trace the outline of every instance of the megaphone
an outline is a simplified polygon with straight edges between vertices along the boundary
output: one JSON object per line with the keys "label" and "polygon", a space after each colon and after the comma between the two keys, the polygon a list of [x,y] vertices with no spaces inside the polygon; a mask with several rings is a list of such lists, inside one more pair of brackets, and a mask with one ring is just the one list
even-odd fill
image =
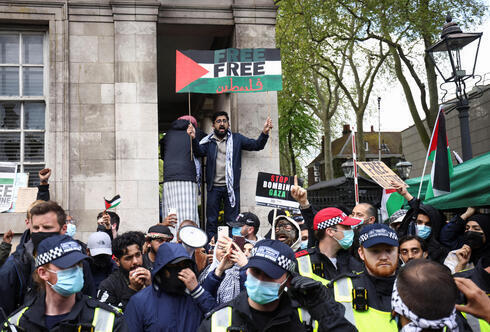
{"label": "megaphone", "polygon": [[199,248],[203,247],[207,244],[208,240],[207,234],[201,229],[195,226],[187,225],[182,227],[179,231],[178,235],[180,240],[186,245],[192,248]]}

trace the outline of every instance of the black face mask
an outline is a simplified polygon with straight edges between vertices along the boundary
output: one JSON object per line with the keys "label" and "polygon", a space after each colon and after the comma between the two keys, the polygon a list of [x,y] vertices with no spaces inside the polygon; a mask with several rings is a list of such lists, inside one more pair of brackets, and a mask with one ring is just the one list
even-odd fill
{"label": "black face mask", "polygon": [[464,234],[464,244],[467,244],[472,249],[478,249],[482,247],[483,247],[483,233],[479,232],[471,231],[466,231]]}
{"label": "black face mask", "polygon": [[[154,278],[153,283],[154,288],[158,291],[161,290],[167,293],[175,295],[184,295],[186,287],[182,281],[178,279],[178,274],[182,268],[176,267],[166,267],[162,268]],[[170,275],[169,277],[164,276],[166,275],[165,271],[169,271]]]}
{"label": "black face mask", "polygon": [[60,233],[58,232],[32,232],[31,234],[31,238],[35,249],[37,250],[38,246],[39,245],[41,241],[54,235],[58,235]]}
{"label": "black face mask", "polygon": [[94,270],[97,271],[107,271],[112,270],[112,265],[113,267],[111,256],[104,254],[99,254],[101,255],[94,256],[92,261],[91,264]]}

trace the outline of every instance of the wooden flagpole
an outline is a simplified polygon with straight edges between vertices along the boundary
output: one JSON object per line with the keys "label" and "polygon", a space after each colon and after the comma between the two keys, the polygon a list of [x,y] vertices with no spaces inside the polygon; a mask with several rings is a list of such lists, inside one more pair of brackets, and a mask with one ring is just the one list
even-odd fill
{"label": "wooden flagpole", "polygon": [[[189,136],[190,142],[190,154],[191,162],[194,159],[193,154],[193,140],[191,136]],[[191,116],[191,105],[190,92],[188,92],[188,115]],[[191,120],[189,117],[189,124],[191,124]],[[195,128],[194,128],[195,130],[197,129]],[[195,133],[196,135],[196,132]]]}
{"label": "wooden flagpole", "polygon": [[352,139],[352,147],[353,163],[354,177],[355,201],[356,205],[359,204],[359,195],[358,180],[357,167],[356,148],[355,136],[355,131],[353,130],[351,135]]}

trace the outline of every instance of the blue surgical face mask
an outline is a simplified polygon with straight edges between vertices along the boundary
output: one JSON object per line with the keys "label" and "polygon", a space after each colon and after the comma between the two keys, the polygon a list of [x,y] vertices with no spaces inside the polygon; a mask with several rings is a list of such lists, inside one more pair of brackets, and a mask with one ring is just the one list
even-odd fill
{"label": "blue surgical face mask", "polygon": [[232,230],[232,236],[242,236],[241,233],[241,227],[233,227]]}
{"label": "blue surgical face mask", "polygon": [[417,235],[423,239],[425,240],[426,239],[430,236],[431,232],[431,227],[424,225],[416,225],[417,231]]}
{"label": "blue surgical face mask", "polygon": [[51,284],[48,280],[48,283],[54,291],[63,296],[67,297],[78,292],[83,288],[84,283],[83,274],[83,268],[77,265],[71,268],[57,271],[47,270],[57,274],[57,281],[55,285]]}
{"label": "blue surgical face mask", "polygon": [[336,230],[342,232],[344,236],[343,238],[339,240],[334,237],[334,238],[340,245],[343,249],[348,249],[352,245],[354,237],[354,231],[352,230],[343,230],[345,231]]}
{"label": "blue surgical face mask", "polygon": [[279,292],[280,289],[283,284],[278,283],[274,282],[268,282],[259,280],[249,273],[247,275],[247,280],[245,281],[245,285],[247,292],[248,296],[255,302],[259,304],[265,304],[270,303],[278,299],[280,295]]}
{"label": "blue surgical face mask", "polygon": [[73,224],[69,223],[67,224],[67,228],[66,235],[67,235],[71,237],[73,237],[76,233],[76,226]]}
{"label": "blue surgical face mask", "polygon": [[304,250],[305,249],[307,249],[308,245],[308,240],[304,240],[306,241],[302,241],[300,247],[300,248]]}

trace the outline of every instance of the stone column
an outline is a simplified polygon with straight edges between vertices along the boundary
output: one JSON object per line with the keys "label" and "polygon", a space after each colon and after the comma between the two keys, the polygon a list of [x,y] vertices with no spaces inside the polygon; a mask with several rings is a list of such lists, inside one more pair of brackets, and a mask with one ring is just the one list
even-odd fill
{"label": "stone column", "polygon": [[103,197],[107,197],[115,193],[115,151],[114,116],[114,28],[112,22],[92,22],[82,15],[87,13],[88,9],[84,8],[74,8],[72,14],[80,14],[80,19],[69,22],[70,86],[70,110],[69,114],[70,124],[69,134],[70,142],[69,162],[70,168],[69,177],[65,179],[69,184],[69,205],[65,207],[74,218],[79,221],[77,236],[81,240],[86,241],[90,233],[96,231],[96,215],[104,209]]}
{"label": "stone column", "polygon": [[[274,173],[279,171],[278,119],[277,92],[264,92],[262,93],[241,93],[232,95],[231,109],[232,125],[233,130],[251,138],[257,138],[263,129],[267,116],[271,116],[274,126],[264,150],[257,152],[250,152],[244,151],[242,155],[242,170],[240,186],[241,202],[240,211],[250,211],[256,213],[261,221],[261,228],[258,234],[265,234],[268,230],[267,213],[271,209],[255,206],[255,191],[258,171]],[[272,1],[263,1],[234,1],[239,4],[232,5],[235,22],[234,48],[275,48],[275,19],[276,11]]]}
{"label": "stone column", "polygon": [[114,85],[115,125],[115,192],[121,195],[122,202],[117,211],[122,219],[121,227],[122,231],[130,229],[147,230],[149,226],[158,222],[159,203],[158,142],[157,53],[157,26],[158,4],[145,3],[141,1],[136,1],[132,5],[125,4],[113,5],[115,42],[115,81]]}

